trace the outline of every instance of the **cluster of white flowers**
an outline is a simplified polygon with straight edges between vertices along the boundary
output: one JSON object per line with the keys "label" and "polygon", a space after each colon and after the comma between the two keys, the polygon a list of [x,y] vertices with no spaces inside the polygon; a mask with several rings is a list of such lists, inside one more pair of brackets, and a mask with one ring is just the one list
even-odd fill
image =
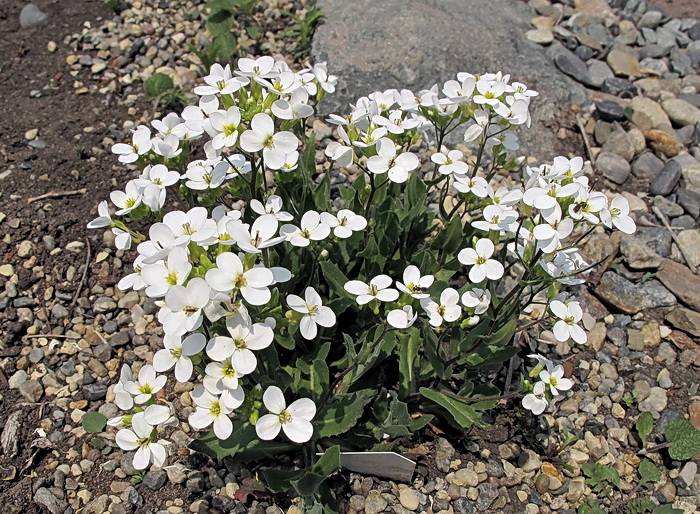
{"label": "cluster of white flowers", "polygon": [[[131,144],[116,144],[112,149],[122,163],[134,163],[142,174],[110,195],[116,216],[156,219],[145,237],[112,217],[107,201],[98,205],[99,217],[87,225],[92,228],[110,227],[120,250],[137,243],[133,272],[118,283],[119,289],[141,290],[159,306],[158,319],[165,333],[163,347],[135,377],[127,366],[114,390],[118,407],[136,412],[110,420],[110,424],[122,427],[116,440],[124,450],[137,450],[136,469],[163,465],[166,444],[157,438],[158,427],[177,423],[172,405],[156,402],[155,394],[165,386],[166,376],[156,374],[173,371],[177,382],[196,382],[192,394],[194,408],[187,421],[193,429],[212,427],[217,437],[227,439],[234,429],[231,419],[246,403],[246,392],[257,386],[250,379],[262,363],[255,354],[273,344],[280,322],[309,341],[337,323],[336,315],[314,287],[305,287],[303,298],[294,294],[281,295],[278,287],[299,271],[271,265],[274,247],[298,247],[318,260],[325,240],[338,242],[368,228],[367,218],[344,207],[336,212],[298,211],[296,205],[288,205],[268,187],[266,173],[292,173],[300,164],[299,147],[305,120],[315,112],[309,100],[334,90],[336,80],[321,63],[294,74],[284,62],[265,57],[239,60],[237,70],[215,64],[201,86],[194,88],[200,103],[151,123],[155,133],[143,125],[134,130]],[[386,303],[385,323],[398,330],[410,328],[420,316],[412,303],[417,302],[433,328],[460,321],[462,329],[476,325],[491,306],[498,281],[504,276],[506,259],[530,262],[563,284],[574,284],[585,263],[571,239],[579,226],[612,225],[626,232],[635,230],[625,198],[611,200],[590,189],[581,159],[556,158],[552,164],[526,170],[525,188],[493,188],[483,170],[468,164],[463,153],[440,146],[431,157],[438,177],[454,189],[461,202],[476,198],[485,208],[470,222],[475,236],[464,243],[457,260],[468,268],[469,284],[459,291],[451,286],[430,294],[435,278],[412,265],[405,268],[401,283],[382,273],[366,282],[351,279],[343,285],[360,306],[367,305],[376,313]],[[477,143],[497,157],[518,146],[510,128],[530,123],[529,102],[536,93],[498,73],[476,76],[460,72],[456,79],[416,94],[407,90],[376,92],[360,99],[346,118],[330,115],[340,140],[328,143],[324,154],[339,167],[358,165],[371,179],[384,174],[387,181],[404,184],[421,164],[410,146],[431,128],[440,144],[446,132],[465,124],[464,141]],[[256,432],[262,440],[274,439],[281,432],[299,444],[312,438],[316,405],[306,397],[287,404],[281,389],[271,385],[261,396],[268,413],[257,419]],[[553,334],[562,341],[586,342],[577,302],[551,301],[550,312],[558,318]],[[234,181],[249,186],[251,195],[242,211],[222,205],[227,186]],[[206,205],[162,213],[169,190]],[[553,391],[567,389],[557,366],[539,373]],[[203,159],[188,161],[191,141],[205,137]],[[540,411],[536,390],[527,402]],[[262,179],[266,193],[263,198],[257,183]],[[290,310],[279,315],[284,301]]]}
{"label": "cluster of white flowers", "polygon": [[572,388],[573,384],[572,380],[568,378],[564,378],[564,369],[562,365],[556,365],[550,360],[536,354],[527,357],[537,360],[538,364],[530,371],[530,377],[536,377],[541,379],[533,384],[528,383],[531,392],[524,396],[522,400],[522,405],[527,409],[538,415],[542,413],[550,403],[550,398],[561,395],[560,391],[566,391]]}

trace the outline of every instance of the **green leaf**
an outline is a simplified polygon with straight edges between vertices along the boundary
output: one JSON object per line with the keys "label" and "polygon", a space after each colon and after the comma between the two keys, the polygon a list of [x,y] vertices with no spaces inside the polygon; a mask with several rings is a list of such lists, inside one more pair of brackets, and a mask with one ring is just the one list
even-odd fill
{"label": "green leaf", "polygon": [[369,389],[363,389],[350,394],[340,395],[337,401],[322,410],[313,422],[316,435],[320,438],[340,435],[352,429],[363,415],[365,407],[371,400],[375,392]]}
{"label": "green leaf", "polygon": [[459,426],[463,428],[469,428],[475,424],[479,425],[482,424],[481,415],[470,405],[464,401],[424,387],[421,387],[419,391],[421,395],[437,404],[445,409]]}
{"label": "green leaf", "polygon": [[648,436],[652,433],[653,427],[653,417],[651,412],[643,412],[638,418],[635,424],[636,429],[642,441],[644,446],[646,446],[646,440]]}
{"label": "green leaf", "polygon": [[317,185],[313,193],[313,198],[315,206],[319,211],[324,212],[329,210],[330,194],[330,173],[326,173],[321,181]]}
{"label": "green leaf", "polygon": [[451,220],[448,224],[437,236],[430,245],[431,248],[450,255],[462,246],[464,241],[462,224],[461,223],[461,218],[458,216]]}
{"label": "green leaf", "polygon": [[207,24],[209,31],[214,39],[216,39],[225,34],[230,34],[232,27],[232,17],[230,11],[222,9],[214,12],[207,18]]}
{"label": "green leaf", "polygon": [[340,453],[340,446],[336,445],[327,449],[319,459],[309,470],[305,475],[298,479],[290,481],[300,496],[312,496],[325,478],[339,470],[341,466]]}
{"label": "green leaf", "polygon": [[603,510],[601,509],[596,500],[591,498],[587,498],[584,503],[579,506],[577,510],[577,514],[608,514]]}
{"label": "green leaf", "polygon": [[681,419],[670,422],[666,426],[665,431],[666,439],[672,444],[669,448],[669,454],[673,460],[688,460],[694,457],[700,450],[700,430],[698,430],[687,420]]}
{"label": "green leaf", "polygon": [[237,42],[234,36],[229,31],[216,37],[213,48],[215,54],[215,58],[222,62],[227,62],[237,53]]}
{"label": "green leaf", "polygon": [[354,370],[347,374],[343,381],[348,387],[354,383],[376,365],[386,359],[393,351],[396,344],[396,332],[387,332],[380,341],[377,342],[372,333],[372,339],[368,334],[368,339],[364,341],[364,345],[373,345],[368,356]]}
{"label": "green leaf", "polygon": [[638,468],[638,472],[640,481],[640,485],[644,486],[658,482],[662,478],[662,474],[654,463],[647,459],[643,459]]}
{"label": "green leaf", "polygon": [[336,296],[343,298],[349,298],[349,294],[345,291],[344,286],[349,280],[336,264],[330,261],[320,261],[319,264],[325,280],[334,292]]}
{"label": "green leaf", "polygon": [[329,387],[329,369],[327,363],[321,359],[315,359],[312,364],[310,371],[310,383],[313,399],[317,402],[321,401],[324,398]]}
{"label": "green leaf", "polygon": [[85,432],[90,433],[99,433],[103,431],[105,427],[107,422],[107,418],[102,414],[98,412],[88,412],[83,416],[82,423]]}
{"label": "green leaf", "polygon": [[605,466],[595,463],[587,463],[582,465],[582,470],[586,477],[585,483],[590,486],[594,493],[598,494],[610,492],[612,485],[619,488],[620,480],[620,476],[618,471],[614,468],[610,466]]}
{"label": "green leaf", "polygon": [[426,185],[417,173],[412,173],[409,178],[406,188],[406,202],[408,206],[420,205],[424,205],[425,199]]}
{"label": "green leaf", "polygon": [[165,92],[174,88],[174,84],[171,77],[163,73],[158,72],[152,75],[144,81],[144,89],[149,96],[155,97],[159,96]]}
{"label": "green leaf", "polygon": [[653,510],[656,506],[656,504],[647,498],[638,498],[628,502],[624,508],[626,514],[644,514]]}
{"label": "green leaf", "polygon": [[260,34],[260,29],[256,26],[247,26],[246,30],[250,38],[254,40],[258,38]]}
{"label": "green leaf", "polygon": [[404,397],[415,392],[416,384],[415,370],[416,364],[416,360],[420,346],[420,331],[413,327],[403,334],[398,343],[399,357],[399,372],[401,379],[399,385],[400,389],[399,394]]}
{"label": "green leaf", "polygon": [[467,357],[466,362],[473,368],[478,368],[496,363],[504,362],[508,360],[519,352],[520,348],[512,346],[502,348],[491,345],[480,347],[478,350]]}

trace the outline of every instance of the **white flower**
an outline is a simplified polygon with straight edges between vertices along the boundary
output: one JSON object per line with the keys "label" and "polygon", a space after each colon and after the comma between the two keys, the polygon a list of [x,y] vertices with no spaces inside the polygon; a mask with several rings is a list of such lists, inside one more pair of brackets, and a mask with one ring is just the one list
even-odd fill
{"label": "white flower", "polygon": [[228,163],[224,161],[216,161],[216,163],[208,160],[206,161],[199,160],[189,163],[186,171],[182,178],[188,179],[185,183],[186,187],[193,190],[199,190],[214,189],[221,186],[227,177],[230,167]]}
{"label": "white flower", "polygon": [[227,252],[216,257],[217,267],[208,270],[205,276],[206,281],[213,290],[222,292],[239,291],[245,300],[252,305],[264,305],[271,299],[271,294],[268,288],[273,282],[273,275],[269,269],[262,267],[254,267],[246,271],[241,260],[235,253]]}
{"label": "white flower", "polygon": [[135,181],[131,180],[126,184],[125,192],[119,191],[114,191],[110,193],[110,198],[113,204],[120,208],[115,214],[122,215],[129,213],[140,205],[143,198],[139,189]]}
{"label": "white flower", "polygon": [[328,142],[328,144],[324,152],[326,156],[336,163],[341,168],[349,166],[353,162],[354,154],[352,147],[343,145],[335,141]]}
{"label": "white flower", "polygon": [[453,186],[456,190],[462,193],[471,193],[480,198],[485,198],[488,194],[488,184],[484,178],[480,177],[470,177],[467,175],[461,175],[455,174]]}
{"label": "white flower", "polygon": [[163,441],[154,442],[153,437],[153,427],[145,420],[146,416],[144,412],[140,412],[133,415],[131,422],[131,429],[123,429],[118,432],[115,439],[120,448],[127,451],[133,450],[137,450],[133,459],[133,467],[138,470],[146,469],[152,460],[155,467],[162,467],[166,457],[166,451],[163,445]]}
{"label": "white flower", "polygon": [[131,381],[124,384],[124,390],[134,396],[134,402],[139,405],[147,402],[159,391],[164,387],[167,380],[166,376],[157,376],[155,369],[150,365],[144,365],[139,372],[137,381]]}
{"label": "white flower", "polygon": [[203,321],[202,310],[209,304],[211,289],[205,280],[200,278],[192,278],[186,286],[177,285],[170,288],[166,294],[165,299],[166,306],[159,311],[158,319],[162,323],[165,334],[180,335],[197,330]]}
{"label": "white flower", "polygon": [[98,211],[99,217],[93,220],[87,224],[87,228],[92,229],[98,228],[109,227],[112,225],[112,220],[109,212],[108,201],[102,201],[98,206]]}
{"label": "white flower", "polygon": [[357,231],[364,230],[367,226],[367,221],[363,216],[359,215],[348,209],[340,209],[337,214],[337,224],[333,224],[333,232],[335,236],[342,239],[351,237],[352,233]]}
{"label": "white flower", "polygon": [[258,420],[255,426],[258,437],[263,440],[273,440],[282,429],[286,436],[294,442],[300,444],[309,441],[313,434],[313,427],[311,421],[316,413],[316,406],[310,398],[301,398],[295,401],[287,407],[282,391],[277,386],[270,386],[263,395],[263,403],[270,413],[263,416]]}
{"label": "white flower", "polygon": [[293,152],[297,149],[299,142],[295,135],[291,132],[286,131],[275,133],[274,123],[271,117],[264,113],[257,113],[253,118],[251,122],[251,129],[244,132],[240,138],[240,145],[243,150],[250,153],[262,151],[264,160],[267,167],[274,170],[279,169],[285,164],[286,155]]}
{"label": "white flower", "polygon": [[542,414],[546,408],[548,404],[545,394],[545,384],[542,382],[537,382],[534,386],[533,391],[525,396],[522,401],[522,405],[536,415]]}
{"label": "white flower", "polygon": [[241,119],[241,114],[238,107],[233,106],[224,111],[217,111],[212,113],[209,118],[211,130],[209,134],[213,136],[212,143],[213,147],[218,150],[227,147],[233,147],[238,139],[238,129]]}
{"label": "white flower", "polygon": [[206,343],[205,335],[198,333],[190,335],[183,340],[178,336],[165,335],[163,340],[165,348],[158,351],[153,358],[153,366],[156,371],[163,372],[170,370],[175,365],[175,376],[178,382],[184,383],[189,381],[192,375],[193,369],[193,364],[190,357],[199,353],[203,350]]}
{"label": "white flower", "polygon": [[534,227],[532,233],[544,253],[553,253],[560,245],[560,241],[564,239],[570,235],[574,228],[574,222],[571,218],[567,217],[562,218],[561,210],[558,203],[551,212],[543,213],[544,223],[539,224]]}
{"label": "white flower", "polygon": [[248,253],[259,254],[264,248],[273,246],[285,240],[285,235],[275,237],[278,227],[278,222],[276,216],[271,214],[265,214],[258,217],[250,228],[237,220],[228,222],[226,226],[228,232],[242,251]]}
{"label": "white flower", "polygon": [[274,102],[271,108],[272,113],[279,119],[289,120],[306,118],[314,114],[314,109],[308,104],[309,94],[305,89],[301,88],[294,91],[288,100],[281,99]]}
{"label": "white flower", "polygon": [[136,162],[140,156],[150,151],[152,147],[151,134],[149,129],[144,126],[139,126],[134,133],[132,137],[132,144],[118,143],[112,146],[111,151],[119,156],[118,158],[119,162],[126,164]]}
{"label": "white flower", "polygon": [[566,304],[558,300],[553,300],[549,306],[551,311],[559,320],[554,324],[553,331],[556,339],[563,342],[573,339],[576,343],[583,344],[587,341],[587,336],[584,330],[576,323],[582,319],[582,310],[578,302],[570,302]]}
{"label": "white flower", "polygon": [[271,195],[266,201],[265,206],[258,199],[252,199],[250,202],[250,206],[253,211],[261,215],[267,214],[274,215],[278,221],[291,221],[294,217],[289,213],[282,210],[283,206],[282,198],[277,195]]}
{"label": "white flower", "polygon": [[141,255],[136,257],[133,266],[134,272],[126,275],[117,283],[117,288],[123,291],[130,289],[137,291],[144,289],[147,285],[143,280],[140,274],[144,263],[145,257]]}
{"label": "white flower", "polygon": [[324,327],[332,327],[336,322],[336,317],[331,308],[322,305],[322,300],[318,293],[311,287],[305,288],[305,298],[303,299],[296,295],[287,295],[287,303],[291,309],[304,314],[299,325],[302,336],[308,340],[313,340],[317,334],[317,325]]}
{"label": "white flower", "polygon": [[240,58],[237,63],[239,70],[235,71],[237,75],[239,75],[253,78],[255,80],[258,78],[269,78],[274,75],[273,70],[275,63],[274,57],[269,56],[263,56],[256,59],[244,58]]}
{"label": "white flower", "polygon": [[551,370],[543,370],[539,373],[539,377],[542,381],[542,383],[549,385],[551,393],[554,395],[560,395],[559,391],[566,391],[572,388],[573,382],[567,378],[563,378],[564,372],[563,366],[557,365]]}
{"label": "white flower", "polygon": [[217,231],[216,222],[208,217],[207,209],[203,207],[195,207],[186,212],[180,211],[172,211],[167,213],[163,218],[163,223],[169,228],[176,237],[172,244],[174,246],[182,246],[192,241],[199,243],[216,236]]}
{"label": "white flower", "polygon": [[192,266],[188,259],[187,251],[181,247],[175,247],[170,252],[166,261],[162,261],[158,263],[144,265],[141,271],[141,277],[148,286],[146,289],[146,293],[149,297],[154,298],[165,296],[169,288],[176,285],[181,285],[188,279]]}
{"label": "white flower", "polygon": [[480,315],[487,311],[491,301],[491,292],[486,289],[475,288],[465,292],[462,296],[461,300],[464,305],[469,308],[474,308],[474,314]]}
{"label": "white flower", "polygon": [[428,298],[429,296],[427,289],[434,283],[434,275],[429,275],[421,276],[419,268],[413,265],[409,265],[405,270],[403,274],[403,284],[397,281],[396,285],[399,290],[410,295],[414,298],[419,299]]}
{"label": "white flower", "polygon": [[471,223],[474,228],[488,232],[491,230],[497,231],[510,230],[511,226],[517,225],[518,214],[516,210],[505,209],[501,206],[492,204],[485,207],[482,214],[485,220],[478,220]]}
{"label": "white flower", "polygon": [[472,283],[478,283],[487,278],[491,280],[496,280],[502,277],[504,273],[504,267],[500,262],[490,258],[495,251],[495,247],[492,241],[486,238],[482,238],[477,241],[474,249],[468,248],[461,250],[458,255],[459,262],[468,266],[472,266],[469,272],[469,278]]}
{"label": "white flower", "polygon": [[612,201],[608,209],[603,209],[600,213],[601,220],[606,227],[610,228],[615,227],[626,234],[630,234],[634,233],[636,229],[636,225],[634,221],[629,215],[629,204],[626,198],[617,195]]}
{"label": "white flower", "polygon": [[377,144],[377,155],[370,157],[367,161],[367,167],[370,172],[377,174],[387,173],[390,180],[397,183],[401,183],[406,182],[411,171],[417,168],[420,164],[417,156],[410,152],[406,152],[397,156],[396,144],[391,140],[387,138],[381,138]]}
{"label": "white flower", "polygon": [[130,383],[136,381],[131,369],[127,364],[123,364],[121,369],[119,382],[114,386],[115,400],[115,404],[122,410],[130,410],[134,407],[133,395],[128,392],[125,386]]}
{"label": "white flower", "polygon": [[431,161],[439,165],[438,170],[440,174],[447,175],[453,174],[462,175],[466,175],[469,171],[469,167],[466,162],[461,160],[464,156],[462,152],[458,150],[448,150],[446,147],[442,146],[440,152],[431,155]]}
{"label": "white flower", "polygon": [[274,336],[272,328],[263,323],[250,324],[250,320],[237,316],[228,319],[226,324],[230,337],[218,336],[211,339],[207,346],[206,352],[209,357],[220,362],[230,359],[232,365],[240,375],[250,374],[257,368],[257,359],[253,351],[258,351],[266,348],[273,342]]}
{"label": "white flower", "polygon": [[144,188],[150,185],[155,185],[161,188],[164,188],[175,184],[179,181],[180,177],[179,173],[175,171],[171,171],[163,164],[151,165],[145,167],[139,178],[134,181],[139,187]]}
{"label": "white flower", "polygon": [[308,246],[312,240],[318,241],[326,238],[330,235],[331,227],[322,221],[321,214],[315,211],[307,211],[302,217],[300,224],[301,228],[289,224],[283,225],[280,229],[280,234],[285,236],[292,245],[302,247]]}
{"label": "white flower", "polygon": [[182,153],[182,148],[180,148],[180,139],[174,134],[170,134],[161,139],[157,137],[152,139],[152,149],[155,153],[164,157],[167,159],[173,159]]}
{"label": "white flower", "polygon": [[409,304],[401,309],[394,309],[387,314],[387,322],[393,327],[399,329],[405,329],[411,327],[417,319],[418,315],[416,312],[415,315],[413,309]]}
{"label": "white flower", "polygon": [[443,321],[451,322],[457,320],[461,315],[461,308],[458,303],[459,301],[459,294],[454,288],[445,288],[441,294],[439,304],[430,298],[425,298],[420,300],[421,306],[429,314],[429,323],[433,326],[438,327],[442,325]]}
{"label": "white flower", "polygon": [[211,66],[209,75],[204,78],[206,85],[196,87],[193,92],[198,95],[204,96],[220,94],[227,95],[236,92],[243,85],[248,84],[248,79],[245,78],[233,77],[229,65],[224,68],[220,64],[216,63]]}
{"label": "white flower", "polygon": [[154,426],[178,426],[179,422],[175,415],[175,409],[173,404],[169,402],[165,402],[165,405],[159,404],[154,404],[150,405],[143,411],[145,415],[145,420],[150,424]]}
{"label": "white flower", "polygon": [[200,430],[205,428],[213,424],[214,433],[218,439],[225,440],[230,436],[233,430],[233,425],[231,420],[228,415],[232,413],[234,409],[224,401],[205,390],[202,386],[198,386],[193,392],[192,397],[197,408],[188,418],[188,423],[194,428]]}
{"label": "white flower", "polygon": [[385,302],[395,301],[399,296],[399,291],[390,287],[393,281],[389,276],[381,274],[375,277],[370,280],[369,284],[358,280],[353,280],[349,281],[344,285],[344,289],[349,293],[357,296],[356,300],[359,305],[364,305],[375,299]]}
{"label": "white flower", "polygon": [[118,250],[130,250],[132,242],[132,237],[130,232],[121,229],[117,227],[113,227],[111,230],[115,236],[115,245]]}

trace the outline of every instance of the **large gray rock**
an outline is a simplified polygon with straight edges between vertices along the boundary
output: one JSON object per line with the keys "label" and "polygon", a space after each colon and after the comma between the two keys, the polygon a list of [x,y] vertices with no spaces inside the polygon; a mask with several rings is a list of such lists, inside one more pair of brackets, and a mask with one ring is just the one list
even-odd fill
{"label": "large gray rock", "polygon": [[319,5],[326,14],[325,22],[316,30],[312,47],[313,61],[327,61],[329,72],[340,76],[336,94],[327,95],[319,107],[322,114],[347,112],[349,103],[376,90],[392,88],[420,90],[456,77],[457,72],[479,73],[500,71],[510,74],[513,80],[522,82],[541,94],[532,101],[533,125],[521,130],[524,152],[546,160],[571,150],[571,138],[561,142],[555,135],[563,115],[571,116],[566,104],[585,102],[585,89],[556,69],[548,52],[557,52],[563,48],[555,42],[547,51],[523,36],[531,27],[529,22],[534,13],[528,5],[510,0],[387,0],[380,2],[369,0],[320,0]]}

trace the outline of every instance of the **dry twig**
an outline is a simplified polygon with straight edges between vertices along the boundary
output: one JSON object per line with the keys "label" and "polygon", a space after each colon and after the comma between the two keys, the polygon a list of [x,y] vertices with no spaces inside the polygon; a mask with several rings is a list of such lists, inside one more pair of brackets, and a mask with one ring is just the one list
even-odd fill
{"label": "dry twig", "polygon": [[662,222],[671,235],[674,241],[678,247],[681,253],[689,268],[695,275],[699,272],[688,256],[684,247],[684,246],[677,237],[669,223],[667,218],[665,215],[658,207],[655,206],[651,208],[655,214]]}
{"label": "dry twig", "polygon": [[50,192],[34,197],[28,199],[28,203],[32,203],[40,200],[52,198],[59,198],[68,196],[83,195],[87,193],[87,188],[81,188],[83,189],[67,191]]}

